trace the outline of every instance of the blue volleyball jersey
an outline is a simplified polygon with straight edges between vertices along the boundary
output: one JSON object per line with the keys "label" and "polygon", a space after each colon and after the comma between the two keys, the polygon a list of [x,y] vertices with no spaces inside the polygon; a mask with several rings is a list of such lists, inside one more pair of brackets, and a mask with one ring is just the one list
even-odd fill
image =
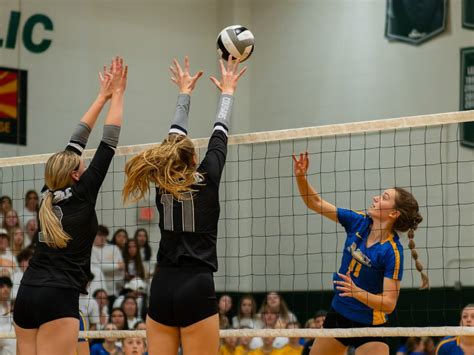
{"label": "blue volleyball jersey", "polygon": [[[403,248],[396,233],[392,235],[382,243],[378,242],[367,248],[366,243],[371,230],[372,220],[366,213],[338,208],[337,213],[338,222],[345,228],[347,234],[339,273],[345,274],[349,271],[353,282],[362,289],[373,294],[381,294],[383,290],[384,277],[396,280],[401,280],[403,275]],[[377,325],[384,324],[387,320],[387,315],[383,312],[374,310],[352,297],[339,297],[340,292],[334,284],[335,295],[332,302],[332,308],[341,315],[353,321],[369,325]],[[335,272],[334,281],[341,281],[340,277]]]}
{"label": "blue volleyball jersey", "polygon": [[441,340],[436,349],[436,355],[464,355],[464,351],[461,349],[459,336],[455,337],[446,337]]}
{"label": "blue volleyball jersey", "polygon": [[[83,313],[80,310],[79,313],[79,322],[80,320],[79,327],[79,331],[88,331],[88,324]],[[79,337],[78,342],[87,342],[88,340],[84,338],[80,338]]]}

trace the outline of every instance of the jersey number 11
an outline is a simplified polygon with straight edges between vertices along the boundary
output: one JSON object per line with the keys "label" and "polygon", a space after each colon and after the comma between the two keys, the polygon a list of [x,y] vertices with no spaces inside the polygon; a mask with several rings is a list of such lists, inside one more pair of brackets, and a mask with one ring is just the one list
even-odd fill
{"label": "jersey number 11", "polygon": [[[173,198],[173,195],[169,194],[162,194],[160,201],[163,206],[164,214],[164,226],[165,230],[174,231],[193,232],[195,231],[194,210],[194,203],[193,199],[192,192],[183,193],[183,200],[177,200]],[[175,224],[174,217],[174,211],[175,203],[179,205],[175,207],[181,210],[181,217],[182,226]]]}

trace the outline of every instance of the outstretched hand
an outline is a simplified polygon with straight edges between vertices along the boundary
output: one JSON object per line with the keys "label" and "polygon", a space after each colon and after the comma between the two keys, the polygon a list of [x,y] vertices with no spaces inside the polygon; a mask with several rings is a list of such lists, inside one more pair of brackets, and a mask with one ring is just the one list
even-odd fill
{"label": "outstretched hand", "polygon": [[103,72],[99,72],[99,83],[100,85],[98,97],[106,99],[104,100],[109,100],[112,96],[113,91],[112,84],[113,75],[111,71],[111,66],[109,70],[105,64],[103,67]]}
{"label": "outstretched hand", "polygon": [[128,72],[128,65],[125,65],[122,57],[116,56],[112,61],[111,65],[110,70],[113,76],[111,86],[112,84],[112,94],[119,93],[123,93],[126,88]]}
{"label": "outstretched hand", "polygon": [[197,82],[199,78],[203,75],[203,71],[199,71],[193,76],[189,73],[190,68],[189,59],[186,55],[184,61],[184,71],[177,60],[173,58],[173,65],[168,68],[172,74],[171,81],[177,85],[181,94],[191,94],[194,89]]}
{"label": "outstretched hand", "polygon": [[295,176],[305,176],[309,167],[308,151],[304,153],[300,153],[300,156],[299,161],[296,157],[294,153],[292,156],[294,163],[294,170]]}
{"label": "outstretched hand", "polygon": [[236,89],[238,81],[248,68],[246,66],[238,72],[239,60],[237,59],[233,60],[232,56],[229,56],[227,63],[227,68],[226,68],[222,59],[220,59],[221,77],[220,81],[214,77],[210,77],[210,79],[217,87],[223,94],[233,95]]}

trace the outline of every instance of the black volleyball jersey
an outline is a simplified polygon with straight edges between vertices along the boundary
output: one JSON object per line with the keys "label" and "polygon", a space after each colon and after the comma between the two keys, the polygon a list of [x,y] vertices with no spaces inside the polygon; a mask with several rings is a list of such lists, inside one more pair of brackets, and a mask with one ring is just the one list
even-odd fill
{"label": "black volleyball jersey", "polygon": [[[91,275],[90,267],[91,251],[98,227],[98,222],[95,210],[97,196],[115,152],[113,147],[102,141],[99,146],[89,166],[81,176],[78,182],[63,190],[54,191],[53,211],[60,219],[63,229],[71,238],[66,247],[56,249],[48,246],[43,240],[42,234],[38,232],[38,239],[35,252],[21,281],[22,284],[33,286],[43,286],[74,289],[87,295],[86,287]],[[82,149],[75,144],[70,142],[66,149],[74,151],[80,155]],[[46,185],[42,192],[46,190]]]}
{"label": "black volleyball jersey", "polygon": [[163,193],[157,188],[156,202],[160,217],[159,224],[161,235],[161,239],[157,256],[157,266],[183,266],[202,265],[209,266],[212,271],[217,271],[218,266],[216,249],[217,235],[217,229],[220,211],[219,198],[219,185],[227,154],[227,127],[216,124],[208,145],[208,149],[205,156],[197,170],[205,178],[192,188],[197,191],[188,194],[188,198],[178,201],[170,194]]}

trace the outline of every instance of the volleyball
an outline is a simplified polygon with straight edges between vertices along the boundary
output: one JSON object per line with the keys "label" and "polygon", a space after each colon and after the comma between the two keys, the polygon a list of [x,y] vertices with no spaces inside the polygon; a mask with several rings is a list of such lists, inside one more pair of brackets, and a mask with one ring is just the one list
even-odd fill
{"label": "volleyball", "polygon": [[251,31],[245,27],[240,25],[233,25],[225,28],[220,32],[217,38],[217,49],[219,56],[225,60],[228,60],[229,55],[240,60],[242,62],[249,58],[253,51],[254,47],[254,37]]}

